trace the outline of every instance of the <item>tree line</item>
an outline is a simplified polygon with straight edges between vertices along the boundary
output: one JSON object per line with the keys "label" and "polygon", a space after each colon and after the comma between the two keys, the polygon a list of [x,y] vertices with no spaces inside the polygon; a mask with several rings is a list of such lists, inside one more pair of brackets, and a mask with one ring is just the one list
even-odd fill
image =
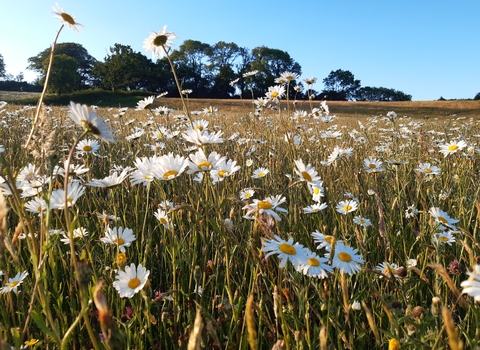
{"label": "tree line", "polygon": [[[183,89],[192,90],[191,97],[204,98],[231,98],[239,95],[243,97],[263,96],[268,87],[275,85],[275,79],[286,71],[301,75],[301,66],[287,52],[263,46],[250,49],[222,41],[212,45],[195,40],[187,40],[169,54]],[[135,51],[129,46],[116,43],[112,46],[103,61],[95,60],[80,43],[61,43],[56,46],[48,88],[50,93],[63,94],[85,89],[98,88],[115,92],[121,90],[143,90],[153,92],[168,92],[169,96],[176,97],[178,93],[167,58],[158,59],[155,63],[143,54]],[[411,100],[412,96],[397,90],[381,87],[362,87],[360,82],[350,71],[338,69],[323,79],[324,89],[321,91],[309,90],[318,99],[339,100],[387,101],[402,101]],[[35,56],[28,59],[29,65],[27,69],[35,71],[39,76],[35,84],[43,87],[50,56],[50,47]],[[22,81],[24,76],[14,78],[6,74],[3,56],[0,55],[0,84],[0,90],[5,89],[5,82]],[[291,84],[289,94],[298,98],[307,98],[306,92],[302,91]],[[297,81],[298,86],[303,87],[302,82]],[[248,75],[253,71],[258,72],[254,75]],[[235,85],[231,83],[238,79]]]}

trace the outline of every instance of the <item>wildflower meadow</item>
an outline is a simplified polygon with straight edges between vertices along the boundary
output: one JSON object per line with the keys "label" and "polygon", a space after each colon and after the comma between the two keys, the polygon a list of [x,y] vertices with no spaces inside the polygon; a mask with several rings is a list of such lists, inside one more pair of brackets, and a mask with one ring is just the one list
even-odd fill
{"label": "wildflower meadow", "polygon": [[[326,101],[310,98],[301,105],[287,93],[300,77],[287,71],[279,76],[263,97],[246,101],[245,111],[224,113],[213,105],[194,111],[175,74],[175,67],[169,60],[182,99],[181,109],[168,108],[168,98],[159,93],[138,102],[137,108],[102,108],[75,103],[55,108],[43,105],[41,96],[37,106],[23,106],[0,103],[0,307],[0,349],[268,349],[480,349],[480,272],[479,245],[480,201],[479,192],[480,122],[478,118],[414,118],[389,111],[369,118],[337,117]],[[157,57],[167,57],[176,35],[165,26],[157,33],[151,33],[144,41],[145,50]],[[75,18],[58,6],[54,10],[63,27],[82,28]],[[314,77],[304,80],[307,89],[317,81]],[[253,71],[238,79],[256,79]]]}

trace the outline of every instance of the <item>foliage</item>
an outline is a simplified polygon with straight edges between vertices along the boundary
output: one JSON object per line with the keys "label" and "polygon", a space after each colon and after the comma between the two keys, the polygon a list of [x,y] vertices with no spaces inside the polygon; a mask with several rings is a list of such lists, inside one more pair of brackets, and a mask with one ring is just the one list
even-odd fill
{"label": "foliage", "polygon": [[476,94],[474,98],[474,100],[480,100],[480,92]]}
{"label": "foliage", "polygon": [[411,101],[412,96],[397,90],[381,87],[373,87],[365,86],[367,87],[362,87],[358,89],[355,95],[355,99],[359,101]]}
{"label": "foliage", "polygon": [[355,79],[353,74],[347,70],[339,69],[335,71],[331,71],[327,77],[323,79],[324,87],[324,91],[320,94],[323,96],[327,96],[327,99],[332,100],[351,100],[355,99],[357,92],[361,85],[360,80]]}
{"label": "foliage", "polygon": [[[71,57],[65,54],[58,54],[54,56],[52,66],[52,71],[47,91],[50,93],[54,93],[61,94],[73,92],[78,88],[77,84],[81,79],[78,67],[78,61]],[[47,58],[44,63],[44,67],[48,67],[49,59]]]}

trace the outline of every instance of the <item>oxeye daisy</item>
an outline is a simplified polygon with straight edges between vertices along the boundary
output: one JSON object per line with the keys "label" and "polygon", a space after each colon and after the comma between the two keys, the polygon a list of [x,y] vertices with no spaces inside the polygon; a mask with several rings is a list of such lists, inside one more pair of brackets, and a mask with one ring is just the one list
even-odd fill
{"label": "oxeye daisy", "polygon": [[285,87],[282,85],[275,85],[277,86],[269,87],[268,86],[268,90],[266,94],[266,97],[276,102],[278,102],[285,94]]}
{"label": "oxeye daisy", "polygon": [[132,242],[136,240],[135,236],[133,234],[133,230],[129,228],[117,227],[112,228],[108,227],[107,231],[105,233],[105,237],[100,238],[101,241],[106,244],[117,245],[122,253],[126,251],[125,247],[129,247]]}
{"label": "oxeye daisy", "polygon": [[337,242],[334,236],[329,235],[325,235],[320,232],[317,229],[316,231],[311,233],[312,238],[314,239],[314,243],[318,244],[317,249],[321,249],[324,248],[328,251],[332,250],[331,249],[331,246]]}
{"label": "oxeye daisy", "polygon": [[286,213],[287,210],[278,206],[286,201],[285,197],[282,197],[279,195],[276,196],[272,196],[268,197],[263,200],[253,199],[253,203],[245,206],[241,209],[248,210],[244,217],[249,218],[258,211],[259,214],[266,214],[271,216],[278,221],[281,221],[281,219],[277,212]]}
{"label": "oxeye daisy", "polygon": [[299,176],[300,180],[305,181],[309,183],[317,183],[320,181],[320,177],[319,177],[317,172],[314,167],[310,164],[309,163],[306,167],[305,165],[301,159],[300,160],[296,160],[294,161],[296,168],[295,170],[294,168],[295,173]]}
{"label": "oxeye daisy", "polygon": [[62,23],[62,25],[66,25],[70,27],[72,29],[78,32],[79,32],[77,27],[81,27],[84,28],[84,26],[77,22],[76,21],[74,16],[66,13],[56,2],[57,9],[56,10],[53,6],[52,11],[56,16],[54,16],[54,17],[59,19]]}
{"label": "oxeye daisy", "polygon": [[461,287],[463,287],[462,294],[467,294],[472,297],[473,297],[475,301],[480,303],[480,265],[475,265],[473,268],[473,272],[467,272],[467,273],[470,277],[466,280],[462,282],[461,283]]}
{"label": "oxeye daisy", "polygon": [[372,157],[369,157],[364,159],[364,167],[366,172],[369,173],[374,173],[381,172],[385,171],[385,167],[384,169],[382,165],[383,165],[382,161],[381,161],[376,158]]}
{"label": "oxeye daisy", "polygon": [[149,96],[138,102],[137,103],[135,110],[142,110],[149,109],[153,108],[153,103],[155,99],[155,96],[151,95],[153,96]]}
{"label": "oxeye daisy", "polygon": [[[398,276],[397,271],[400,267],[398,265],[394,263],[382,262],[375,268],[375,270],[381,273],[388,278],[392,278]],[[384,276],[379,276],[382,277]]]}
{"label": "oxeye daisy", "polygon": [[322,203],[318,202],[303,208],[303,213],[307,214],[314,213],[321,211],[327,208],[328,205],[326,203]]}
{"label": "oxeye daisy", "polygon": [[202,131],[207,129],[209,124],[209,121],[202,119],[200,120],[196,120],[192,122],[192,129],[196,129],[197,130]]}
{"label": "oxeye daisy", "polygon": [[81,140],[78,144],[76,148],[79,153],[82,154],[96,153],[99,149],[100,145],[97,140],[91,140],[87,139],[85,140]]}
{"label": "oxeye daisy", "polygon": [[144,186],[146,186],[156,178],[157,178],[157,174],[158,162],[159,157],[154,156],[149,158],[145,157],[140,158],[136,158],[134,162],[136,169],[130,174],[131,184],[134,185],[141,184]]}
{"label": "oxeye daisy", "polygon": [[415,169],[417,172],[422,173],[428,176],[439,175],[440,175],[441,171],[441,169],[428,163],[421,163],[420,165],[419,163],[419,168]]}
{"label": "oxeye daisy", "polygon": [[267,253],[265,259],[272,255],[276,254],[280,261],[279,268],[284,268],[289,260],[295,267],[298,267],[300,261],[305,261],[305,257],[306,253],[304,246],[298,243],[294,243],[291,237],[286,241],[275,234],[274,239],[266,239],[263,243],[262,251]]}
{"label": "oxeye daisy", "polygon": [[39,215],[47,210],[47,207],[46,202],[43,198],[39,197],[35,197],[35,198],[25,203],[25,209],[29,212],[31,212]]}
{"label": "oxeye daisy", "polygon": [[85,185],[88,186],[106,188],[111,188],[119,185],[126,179],[129,174],[129,172],[132,170],[129,168],[123,170],[119,175],[117,171],[116,171],[112,174],[108,176],[103,179],[94,179]]}
{"label": "oxeye daisy", "polygon": [[133,262],[130,266],[126,266],[124,271],[119,270],[117,274],[113,283],[113,287],[117,290],[121,298],[131,298],[143,288],[147,282],[150,271],[148,270],[140,264],[139,264],[137,268]]}
{"label": "oxeye daisy", "polygon": [[188,162],[188,168],[187,174],[192,174],[196,172],[203,171],[207,171],[211,170],[217,166],[220,162],[226,159],[226,157],[221,155],[216,152],[211,152],[207,159],[203,149],[199,149],[195,154],[190,154],[189,158],[192,160]]}
{"label": "oxeye daisy", "polygon": [[215,134],[214,132],[210,133],[206,131],[201,131],[197,129],[187,129],[181,136],[188,142],[190,142],[200,146],[207,144],[222,143],[225,139],[220,137],[223,133],[222,131],[217,131]]}
{"label": "oxeye daisy", "polygon": [[[334,248],[334,256],[332,262],[332,267],[338,269],[347,274],[353,275],[361,270],[361,266],[364,262],[363,258],[358,254],[358,250],[351,247],[345,245],[339,242],[336,242]],[[330,253],[326,253],[325,257],[328,259],[330,258]]]}
{"label": "oxeye daisy", "polygon": [[256,179],[265,177],[269,172],[269,169],[262,167],[261,167],[257,169],[253,172],[252,178],[254,178]]}
{"label": "oxeye daisy", "polygon": [[360,216],[355,216],[353,220],[354,223],[361,226],[366,227],[371,226],[371,221],[368,219],[364,218]]}
{"label": "oxeye daisy", "polygon": [[447,231],[438,232],[433,236],[432,241],[435,244],[447,244],[450,246],[453,244],[451,243],[455,243],[455,237],[449,230],[445,230]]}
{"label": "oxeye daisy", "polygon": [[454,224],[459,222],[459,220],[454,219],[450,217],[447,213],[435,207],[433,207],[429,209],[429,213],[436,222],[440,224],[448,227],[455,230],[456,228]]}
{"label": "oxeye daisy", "polygon": [[188,165],[188,161],[184,157],[179,155],[173,156],[173,153],[169,153],[168,155],[164,155],[160,157],[158,162],[158,166],[156,170],[158,178],[161,180],[170,180],[175,178],[182,174]]}
{"label": "oxeye daisy", "polygon": [[462,140],[458,141],[452,141],[443,145],[440,145],[440,152],[446,157],[451,154],[453,154],[461,150],[467,146],[466,142]]}
{"label": "oxeye daisy", "polygon": [[415,205],[414,204],[412,205],[407,207],[407,209],[405,211],[405,218],[412,218],[419,213],[419,212]]}
{"label": "oxeye daisy", "polygon": [[245,164],[248,168],[249,167],[253,165],[253,160],[251,159],[247,159]]}
{"label": "oxeye daisy", "polygon": [[240,192],[240,199],[243,200],[247,200],[251,198],[252,198],[255,193],[256,192],[252,189],[245,189]]}
{"label": "oxeye daisy", "polygon": [[169,52],[167,51],[173,43],[171,40],[178,37],[172,32],[166,32],[166,24],[158,33],[154,32],[151,32],[150,36],[144,40],[144,44],[143,47],[145,48],[147,53],[152,51],[152,55],[161,58],[165,56]]}
{"label": "oxeye daisy", "polygon": [[11,278],[7,281],[4,287],[0,288],[0,293],[3,294],[11,292],[18,293],[18,288],[19,286],[28,275],[28,271],[25,271],[21,273],[20,272],[15,275],[15,277]]}
{"label": "oxeye daisy", "polygon": [[95,109],[88,113],[88,107],[85,105],[78,104],[70,101],[69,110],[69,116],[77,125],[82,126],[84,130],[92,133],[96,137],[108,142],[115,142],[114,131],[110,128],[110,124],[104,122],[103,118],[97,116]]}
{"label": "oxeye daisy", "polygon": [[239,170],[240,170],[240,166],[235,163],[237,162],[229,158],[228,162],[225,158],[220,160],[217,164],[215,168],[210,171],[210,175],[214,182],[219,181],[223,181],[226,177],[231,176]]}
{"label": "oxeye daisy", "polygon": [[[81,227],[80,227],[73,230],[72,237],[74,241],[78,239],[86,237],[89,233],[88,232],[85,228]],[[68,235],[63,231],[61,231],[61,236],[64,237],[59,240],[66,245],[69,245],[70,243],[70,239]]]}
{"label": "oxeye daisy", "polygon": [[352,200],[346,200],[338,203],[336,207],[336,211],[343,215],[347,215],[346,214],[354,211],[358,208],[358,204],[356,201]]}
{"label": "oxeye daisy", "polygon": [[309,183],[309,189],[312,196],[313,201],[318,202],[320,202],[322,197],[324,196],[324,194],[323,181],[319,181],[315,183]]}
{"label": "oxeye daisy", "polygon": [[299,261],[299,264],[296,270],[303,273],[303,274],[311,277],[322,278],[322,279],[328,277],[328,273],[330,273],[333,271],[332,267],[328,265],[328,261],[326,258],[320,257],[315,253],[305,248],[304,261]]}
{"label": "oxeye daisy", "polygon": [[165,210],[158,208],[154,215],[157,219],[164,227],[168,229],[172,227],[170,221],[170,220],[167,215]]}
{"label": "oxeye daisy", "polygon": [[53,209],[61,209],[59,210],[65,209],[65,203],[67,207],[75,205],[77,200],[84,194],[85,188],[78,182],[74,182],[72,183],[68,183],[67,188],[67,193],[66,204],[65,201],[65,192],[63,188],[58,189],[52,192],[50,198],[50,208]]}

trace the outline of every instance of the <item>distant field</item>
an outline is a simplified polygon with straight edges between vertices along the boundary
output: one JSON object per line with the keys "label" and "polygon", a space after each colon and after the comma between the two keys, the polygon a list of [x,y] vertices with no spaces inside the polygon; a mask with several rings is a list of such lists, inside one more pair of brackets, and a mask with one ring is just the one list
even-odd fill
{"label": "distant field", "polygon": [[[341,101],[329,101],[328,103],[332,114],[344,117],[348,116],[367,117],[378,115],[384,115],[389,111],[394,111],[400,116],[407,116],[415,118],[425,118],[472,117],[476,119],[480,118],[480,100],[453,100],[451,101],[417,101],[395,102],[363,102]],[[234,112],[243,113],[253,109],[251,100],[229,99],[189,99],[189,106],[191,110],[200,110],[205,107],[212,106],[217,108],[221,113]],[[123,100],[121,96],[116,98],[108,99],[102,96],[97,99],[90,97],[95,103],[103,107],[116,107],[123,106],[133,107],[135,104],[135,96],[127,95]],[[28,103],[33,103],[40,95],[40,93],[0,91],[0,101],[8,101],[12,103],[16,102],[21,103],[22,100],[29,99]],[[163,98],[156,101],[155,105],[163,105],[177,110],[181,110],[181,101],[177,98]],[[297,102],[296,109],[310,110],[310,105],[308,101],[303,100]],[[319,101],[312,101],[312,107],[318,107]],[[83,102],[73,97],[71,98],[76,102]],[[282,107],[286,107],[285,102]],[[141,96],[136,99],[140,100]]]}

